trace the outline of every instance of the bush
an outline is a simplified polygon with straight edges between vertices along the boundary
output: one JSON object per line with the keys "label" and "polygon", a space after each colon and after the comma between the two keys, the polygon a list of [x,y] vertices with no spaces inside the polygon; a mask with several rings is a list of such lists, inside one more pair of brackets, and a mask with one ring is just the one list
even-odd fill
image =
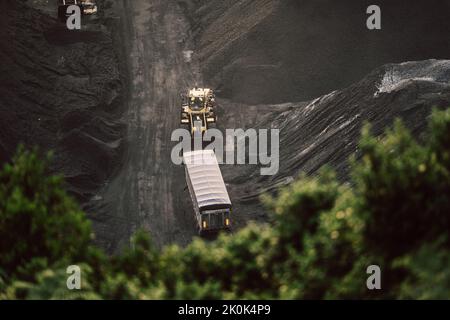
{"label": "bush", "polygon": [[36,151],[32,152],[26,151],[21,146],[10,164],[6,164],[0,172],[0,269],[9,277],[19,277],[30,280],[34,277],[35,272],[62,260],[72,261],[81,260],[85,255],[90,239],[91,231],[89,222],[73,200],[67,196],[63,188],[63,181],[61,177],[48,175],[47,166],[48,160],[40,161]]}
{"label": "bush", "polygon": [[439,144],[446,141],[445,134],[449,135],[450,131],[442,130],[442,120],[448,112],[436,112],[432,118],[432,129],[428,144],[424,146],[418,145],[400,121],[396,121],[394,129],[388,131],[384,139],[380,140],[370,135],[368,126],[363,132],[363,136],[360,144],[363,155],[361,163],[355,163],[354,174],[354,179],[356,183],[355,195],[359,201],[357,209],[366,219],[365,238],[368,246],[379,254],[391,258],[398,256],[415,249],[425,241],[431,241],[441,234],[448,232],[450,205],[450,166],[444,161],[448,155],[447,144]]}

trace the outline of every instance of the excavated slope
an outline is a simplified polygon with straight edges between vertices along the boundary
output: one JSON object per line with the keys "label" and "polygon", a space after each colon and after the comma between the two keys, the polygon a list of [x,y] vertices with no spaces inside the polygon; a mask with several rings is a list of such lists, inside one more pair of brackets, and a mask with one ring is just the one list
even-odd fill
{"label": "excavated slope", "polygon": [[117,168],[119,164],[123,147],[122,143],[125,127],[121,120],[122,106],[121,95],[122,85],[116,52],[113,46],[110,32],[103,26],[100,20],[86,21],[82,30],[69,32],[56,18],[56,6],[45,1],[27,1],[3,0],[0,4],[0,105],[0,158],[1,162],[9,160],[20,142],[28,147],[39,146],[43,151],[54,150],[53,170],[64,175],[68,184],[68,189],[83,203],[91,198],[96,191]]}
{"label": "excavated slope", "polygon": [[197,44],[192,48],[195,57],[199,59],[202,73],[207,84],[219,89],[222,97],[249,104],[290,102],[308,100],[338,89],[344,88],[364,77],[372,70],[387,63],[450,57],[450,48],[448,41],[450,30],[450,2],[446,0],[427,1],[381,0],[375,3],[381,7],[382,30],[370,31],[366,26],[366,8],[374,2],[367,0],[210,0],[177,0],[183,5],[192,25],[192,36]]}
{"label": "excavated slope", "polygon": [[[280,168],[278,174],[271,176],[260,176],[260,166],[223,166],[222,170],[236,208],[235,214],[238,219],[238,225],[250,219],[267,219],[266,214],[259,201],[259,196],[265,192],[272,192],[278,187],[289,183],[302,172],[311,175],[324,165],[328,165],[336,170],[340,179],[344,181],[348,179],[348,159],[352,154],[359,155],[357,146],[363,122],[371,122],[373,134],[380,134],[391,125],[395,118],[401,118],[416,137],[421,138],[427,124],[427,119],[433,107],[440,108],[450,108],[450,60],[426,60],[422,61],[386,65],[375,70],[360,81],[342,90],[337,90],[307,102],[265,106],[262,110],[270,110],[256,123],[244,117],[225,116],[222,120],[225,127],[235,124],[239,127],[248,128],[276,128],[280,130]],[[225,99],[222,103],[224,107],[235,108],[235,104],[230,104]],[[254,111],[259,106],[246,107]]]}

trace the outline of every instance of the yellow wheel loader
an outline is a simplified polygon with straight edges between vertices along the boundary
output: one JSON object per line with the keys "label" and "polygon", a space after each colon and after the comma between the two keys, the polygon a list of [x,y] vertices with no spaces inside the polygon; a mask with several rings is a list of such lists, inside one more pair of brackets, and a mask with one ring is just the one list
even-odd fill
{"label": "yellow wheel loader", "polygon": [[211,124],[216,123],[217,118],[215,112],[216,105],[215,96],[212,89],[206,88],[200,88],[196,87],[188,91],[187,95],[182,95],[181,118],[181,124],[190,125],[191,134],[198,132],[205,133]]}

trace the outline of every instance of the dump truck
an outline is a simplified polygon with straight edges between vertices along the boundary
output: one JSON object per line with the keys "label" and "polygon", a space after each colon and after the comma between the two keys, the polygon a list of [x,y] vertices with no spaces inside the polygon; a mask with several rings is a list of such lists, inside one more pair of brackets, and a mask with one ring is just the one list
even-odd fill
{"label": "dump truck", "polygon": [[200,88],[196,87],[188,91],[187,95],[182,95],[181,120],[181,124],[189,125],[192,134],[199,132],[203,133],[207,131],[208,128],[211,124],[216,123],[217,118],[215,113],[216,103],[214,92],[208,88]]}
{"label": "dump truck", "polygon": [[72,5],[76,5],[79,6],[83,15],[89,15],[96,14],[98,9],[96,4],[95,1],[91,0],[59,0],[58,3],[58,16],[61,20],[65,21],[66,18],[67,20],[67,8]]}
{"label": "dump truck", "polygon": [[204,235],[210,233],[214,233],[223,230],[227,231],[231,230],[231,216],[232,206],[221,172],[215,154],[213,150],[200,150],[198,151],[186,152],[182,155],[185,166],[185,170],[186,180],[195,213],[196,224],[199,235]]}

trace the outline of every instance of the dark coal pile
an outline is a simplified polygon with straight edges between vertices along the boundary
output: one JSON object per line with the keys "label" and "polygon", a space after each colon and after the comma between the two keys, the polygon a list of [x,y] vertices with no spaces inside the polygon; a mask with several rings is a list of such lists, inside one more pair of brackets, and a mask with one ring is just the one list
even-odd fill
{"label": "dark coal pile", "polygon": [[192,26],[192,35],[196,40],[196,45],[192,49],[200,62],[201,70],[207,83],[219,89],[222,97],[249,104],[303,101],[346,87],[362,78],[375,68],[388,63],[450,57],[450,46],[447,41],[450,30],[450,2],[446,0],[428,1],[383,0],[375,2],[382,8],[382,29],[374,31],[366,29],[366,9],[374,1],[358,0],[256,0],[179,0],[190,17]]}
{"label": "dark coal pile", "polygon": [[[362,126],[365,121],[371,122],[373,134],[381,134],[397,118],[401,118],[414,135],[420,139],[426,125],[428,117],[433,107],[446,108],[450,106],[450,60],[428,60],[396,64],[389,64],[377,69],[360,81],[342,90],[337,90],[308,102],[274,105],[271,112],[257,124],[249,126],[258,128],[280,128],[280,170],[275,176],[261,176],[258,166],[223,166],[224,178],[228,182],[239,223],[252,219],[267,219],[259,200],[261,193],[275,191],[278,186],[288,184],[302,172],[312,176],[325,164],[336,170],[340,179],[348,180],[348,158],[354,154],[358,156],[357,144]],[[230,125],[238,119],[226,118],[226,125]],[[248,126],[245,120],[236,122],[244,128]]]}
{"label": "dark coal pile", "polygon": [[68,184],[68,189],[83,203],[95,195],[96,191],[117,168],[122,154],[125,125],[121,121],[122,106],[121,95],[122,86],[116,52],[112,44],[111,34],[100,19],[83,21],[83,29],[79,31],[68,31],[64,24],[57,20],[56,1],[29,1],[1,0],[0,7],[0,157],[1,162],[9,160],[20,142],[28,147],[39,146],[41,150],[54,150],[53,170],[64,175]]}

